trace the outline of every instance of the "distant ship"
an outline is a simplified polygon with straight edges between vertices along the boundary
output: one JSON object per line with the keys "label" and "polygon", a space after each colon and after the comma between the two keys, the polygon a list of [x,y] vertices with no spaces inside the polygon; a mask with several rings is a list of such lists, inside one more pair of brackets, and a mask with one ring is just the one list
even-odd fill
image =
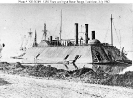
{"label": "distant ship", "polygon": [[2,45],[0,42],[0,57],[1,59],[2,55],[1,53],[3,49],[4,46],[5,48],[5,44],[3,43]]}
{"label": "distant ship", "polygon": [[[30,64],[36,65],[37,64],[50,65],[59,69],[71,70],[75,70],[83,68],[90,68],[94,70],[94,71],[101,70],[105,72],[106,73],[112,74],[116,74],[120,72],[127,67],[131,66],[132,65],[132,61],[128,59],[122,49],[122,51],[121,51],[114,46],[113,45],[113,35],[111,30],[111,43],[112,44],[105,43],[101,43],[99,40],[95,39],[95,31],[92,31],[92,35],[91,40],[88,36],[88,24],[85,24],[85,39],[81,38],[79,39],[78,23],[75,23],[75,39],[69,39],[65,40],[61,39],[62,27],[61,25],[60,30],[60,36],[53,40],[53,36],[50,36],[47,41],[46,38],[47,31],[46,28],[46,24],[44,24],[44,33],[43,35],[44,37],[39,44],[37,44],[36,39],[36,31],[35,33],[35,37],[31,48],[25,50],[25,52],[19,56],[13,58],[18,59],[22,59],[22,60],[21,64],[25,65]],[[112,30],[112,14],[111,16],[111,28]],[[62,21],[61,24],[62,26]]]}

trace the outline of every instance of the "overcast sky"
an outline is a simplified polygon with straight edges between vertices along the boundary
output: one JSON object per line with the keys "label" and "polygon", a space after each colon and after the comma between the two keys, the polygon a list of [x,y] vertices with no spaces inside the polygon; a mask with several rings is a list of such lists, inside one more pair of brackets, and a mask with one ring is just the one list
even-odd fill
{"label": "overcast sky", "polygon": [[[40,42],[43,32],[42,32],[44,24],[45,22],[47,25],[48,35],[52,35],[55,37],[59,36],[60,28],[60,24],[61,16],[60,18],[61,10],[62,8],[62,38],[67,39],[74,39],[75,37],[75,32],[74,23],[79,23],[79,32],[84,32],[84,26],[85,24],[89,24],[89,38],[91,34],[91,31],[95,30],[96,34],[96,38],[105,43],[110,43],[110,18],[112,13],[113,19],[114,17],[113,22],[114,23],[113,28],[114,41],[114,45],[120,48],[120,38],[121,40],[121,46],[126,48],[124,49],[128,51],[132,50],[132,46],[133,30],[133,19],[132,4],[78,4],[65,4],[55,4],[57,5],[49,4],[0,4],[0,36],[1,42],[5,43],[5,45],[6,45],[4,49],[3,54],[7,55],[11,55],[17,52],[15,51],[20,48],[22,42],[22,38],[25,34],[26,36],[30,30],[30,27],[32,32],[37,32],[37,41]],[[83,26],[81,30],[81,25]]]}

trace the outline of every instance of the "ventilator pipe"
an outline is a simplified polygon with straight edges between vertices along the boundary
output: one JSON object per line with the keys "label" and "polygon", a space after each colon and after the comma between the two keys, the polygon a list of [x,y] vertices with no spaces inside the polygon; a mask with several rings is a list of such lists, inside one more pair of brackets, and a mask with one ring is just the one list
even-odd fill
{"label": "ventilator pipe", "polygon": [[95,31],[92,31],[92,40],[95,39]]}
{"label": "ventilator pipe", "polygon": [[52,36],[50,36],[50,42],[52,42]]}

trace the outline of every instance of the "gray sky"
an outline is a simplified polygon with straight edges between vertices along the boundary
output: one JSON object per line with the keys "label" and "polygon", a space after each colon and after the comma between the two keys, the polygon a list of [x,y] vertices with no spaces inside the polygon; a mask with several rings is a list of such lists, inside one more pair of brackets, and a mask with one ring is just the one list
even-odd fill
{"label": "gray sky", "polygon": [[62,8],[63,26],[62,34],[62,38],[67,39],[71,38],[74,39],[75,33],[74,23],[79,23],[79,32],[82,31],[84,32],[84,26],[81,31],[81,25],[88,24],[89,24],[89,38],[91,34],[91,31],[95,30],[96,32],[96,38],[100,40],[101,42],[110,43],[110,18],[112,13],[114,19],[113,20],[115,27],[113,26],[114,41],[114,45],[120,48],[120,34],[121,36],[121,44],[127,51],[132,50],[131,47],[133,35],[133,30],[132,32],[133,26],[133,19],[132,4],[73,4],[58,4],[55,5],[51,4],[0,4],[0,37],[1,41],[5,43],[6,47],[5,46],[3,55],[5,52],[8,56],[10,53],[10,55],[15,53],[17,49],[19,49],[22,42],[22,37],[28,33],[26,32],[29,32],[31,27],[31,31],[35,32],[35,28],[36,29],[38,40],[39,43],[41,39],[43,32],[42,32],[44,24],[45,22],[47,25],[47,29],[49,32],[48,36],[49,35],[54,35],[55,37],[59,36],[60,22],[60,14]]}

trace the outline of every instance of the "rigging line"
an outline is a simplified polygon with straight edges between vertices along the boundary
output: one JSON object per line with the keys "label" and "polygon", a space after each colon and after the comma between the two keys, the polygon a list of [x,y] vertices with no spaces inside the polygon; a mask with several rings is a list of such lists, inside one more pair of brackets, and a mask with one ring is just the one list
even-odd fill
{"label": "rigging line", "polygon": [[24,47],[27,48],[28,40],[28,38],[26,38],[26,43]]}
{"label": "rigging line", "polygon": [[51,35],[50,31],[47,31],[48,35],[51,36]]}
{"label": "rigging line", "polygon": [[55,28],[54,30],[54,34],[57,30],[58,32],[57,28],[59,25],[59,23],[58,23]]}
{"label": "rigging line", "polygon": [[22,48],[24,43],[24,39],[25,37],[23,35],[22,39],[21,48]]}
{"label": "rigging line", "polygon": [[121,37],[120,30],[119,30],[120,42],[120,50],[121,48]]}
{"label": "rigging line", "polygon": [[61,19],[60,26],[60,30],[59,37],[61,41],[61,37],[62,29],[62,9],[61,11]]}
{"label": "rigging line", "polygon": [[105,35],[105,37],[103,41],[104,43],[106,40],[109,28],[109,24],[108,27],[107,31]]}
{"label": "rigging line", "polygon": [[120,40],[117,33],[114,23],[113,21],[113,25],[117,36],[117,38],[120,45]]}
{"label": "rigging line", "polygon": [[[71,29],[70,33],[66,33],[68,37],[69,35],[70,37],[70,34],[73,30],[74,29]],[[64,33],[65,33],[65,32],[64,31]]]}

